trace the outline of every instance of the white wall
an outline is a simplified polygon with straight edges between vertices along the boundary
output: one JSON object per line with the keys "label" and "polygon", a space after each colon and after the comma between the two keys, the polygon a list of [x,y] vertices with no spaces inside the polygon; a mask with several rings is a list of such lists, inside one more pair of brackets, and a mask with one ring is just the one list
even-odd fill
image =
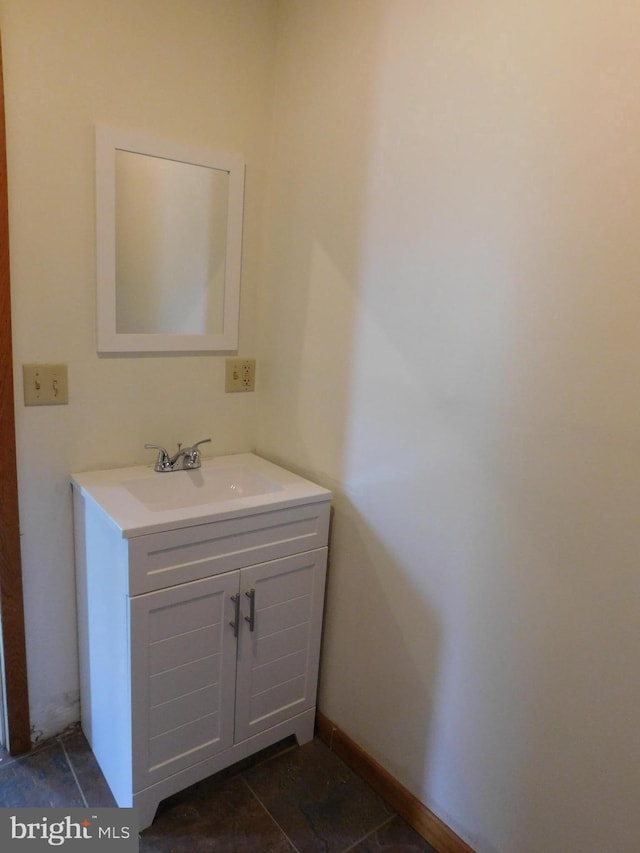
{"label": "white wall", "polygon": [[456,3],[428,0],[282,0],[272,167],[264,246],[266,285],[259,292],[258,451],[312,476],[336,491],[320,707],[481,853],[636,851],[640,834],[639,790],[640,507],[640,240],[640,104],[638,100],[640,6],[618,0]]}
{"label": "white wall", "polygon": [[[148,461],[145,440],[171,444],[212,434],[214,454],[252,447],[334,487],[336,495],[320,704],[325,712],[482,853],[635,851],[640,828],[634,794],[638,788],[639,537],[640,301],[637,294],[640,169],[637,153],[640,10],[622,0],[467,4],[422,0],[0,0],[6,99],[19,469],[31,705],[35,734],[53,733],[78,716],[69,470]],[[97,119],[244,153],[248,163],[240,350],[260,358],[257,395],[223,395],[222,357],[98,358],[95,352],[93,124]],[[36,360],[69,364],[70,406],[26,410],[21,404],[21,364]],[[274,79],[276,99],[268,209],[262,216]],[[280,10],[279,50],[274,67],[276,7]]]}
{"label": "white wall", "polygon": [[[272,105],[275,6],[269,0],[59,0],[0,0],[6,103],[18,463],[30,702],[34,737],[52,734],[79,718],[70,471],[154,461],[142,445],[150,441],[172,446],[211,436],[213,455],[253,448],[254,395],[224,395],[224,356],[97,358],[95,334],[95,243],[93,127],[97,121],[174,138],[185,143],[244,153],[246,160],[245,238],[239,353],[253,356],[258,235],[264,188],[266,144]],[[22,404],[22,363],[43,361],[68,364],[70,402],[67,407],[25,408]]]}

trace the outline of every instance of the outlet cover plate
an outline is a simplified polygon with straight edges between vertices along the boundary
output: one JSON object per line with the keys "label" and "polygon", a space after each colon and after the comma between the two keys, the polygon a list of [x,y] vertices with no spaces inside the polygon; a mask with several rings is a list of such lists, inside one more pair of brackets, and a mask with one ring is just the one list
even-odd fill
{"label": "outlet cover plate", "polygon": [[229,393],[255,391],[255,370],[256,362],[254,358],[245,358],[234,357],[226,359],[225,368],[225,392]]}

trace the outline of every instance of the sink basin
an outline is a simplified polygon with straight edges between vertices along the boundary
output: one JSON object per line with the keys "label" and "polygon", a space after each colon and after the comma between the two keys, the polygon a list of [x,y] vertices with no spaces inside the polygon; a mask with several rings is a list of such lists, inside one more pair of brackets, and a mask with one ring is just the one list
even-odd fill
{"label": "sink basin", "polygon": [[163,511],[190,506],[194,507],[217,502],[268,494],[282,490],[282,485],[244,466],[237,465],[225,467],[203,467],[197,470],[172,472],[159,475],[155,472],[151,475],[122,482],[124,488],[147,508],[152,511]]}

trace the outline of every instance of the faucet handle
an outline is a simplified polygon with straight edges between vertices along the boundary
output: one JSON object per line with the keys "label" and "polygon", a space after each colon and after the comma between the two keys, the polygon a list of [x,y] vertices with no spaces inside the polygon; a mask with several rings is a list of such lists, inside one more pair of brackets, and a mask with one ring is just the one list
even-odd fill
{"label": "faucet handle", "polygon": [[197,442],[183,451],[184,457],[184,468],[189,469],[200,468],[200,453],[198,449],[200,444],[211,442],[211,438],[207,438]]}
{"label": "faucet handle", "polygon": [[147,443],[145,445],[145,449],[157,449],[158,453],[155,466],[155,470],[159,472],[163,472],[171,469],[171,460],[166,450],[162,446],[155,444]]}

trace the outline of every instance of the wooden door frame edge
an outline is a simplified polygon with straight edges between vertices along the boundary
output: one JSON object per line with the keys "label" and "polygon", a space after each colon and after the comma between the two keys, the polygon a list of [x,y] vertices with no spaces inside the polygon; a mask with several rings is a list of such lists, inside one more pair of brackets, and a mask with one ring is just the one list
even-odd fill
{"label": "wooden door frame edge", "polygon": [[3,459],[0,468],[0,617],[2,652],[1,656],[5,745],[10,754],[15,755],[28,751],[31,747],[21,560],[16,455],[10,284],[8,203],[6,145],[2,52],[0,43],[0,445],[3,449]]}

